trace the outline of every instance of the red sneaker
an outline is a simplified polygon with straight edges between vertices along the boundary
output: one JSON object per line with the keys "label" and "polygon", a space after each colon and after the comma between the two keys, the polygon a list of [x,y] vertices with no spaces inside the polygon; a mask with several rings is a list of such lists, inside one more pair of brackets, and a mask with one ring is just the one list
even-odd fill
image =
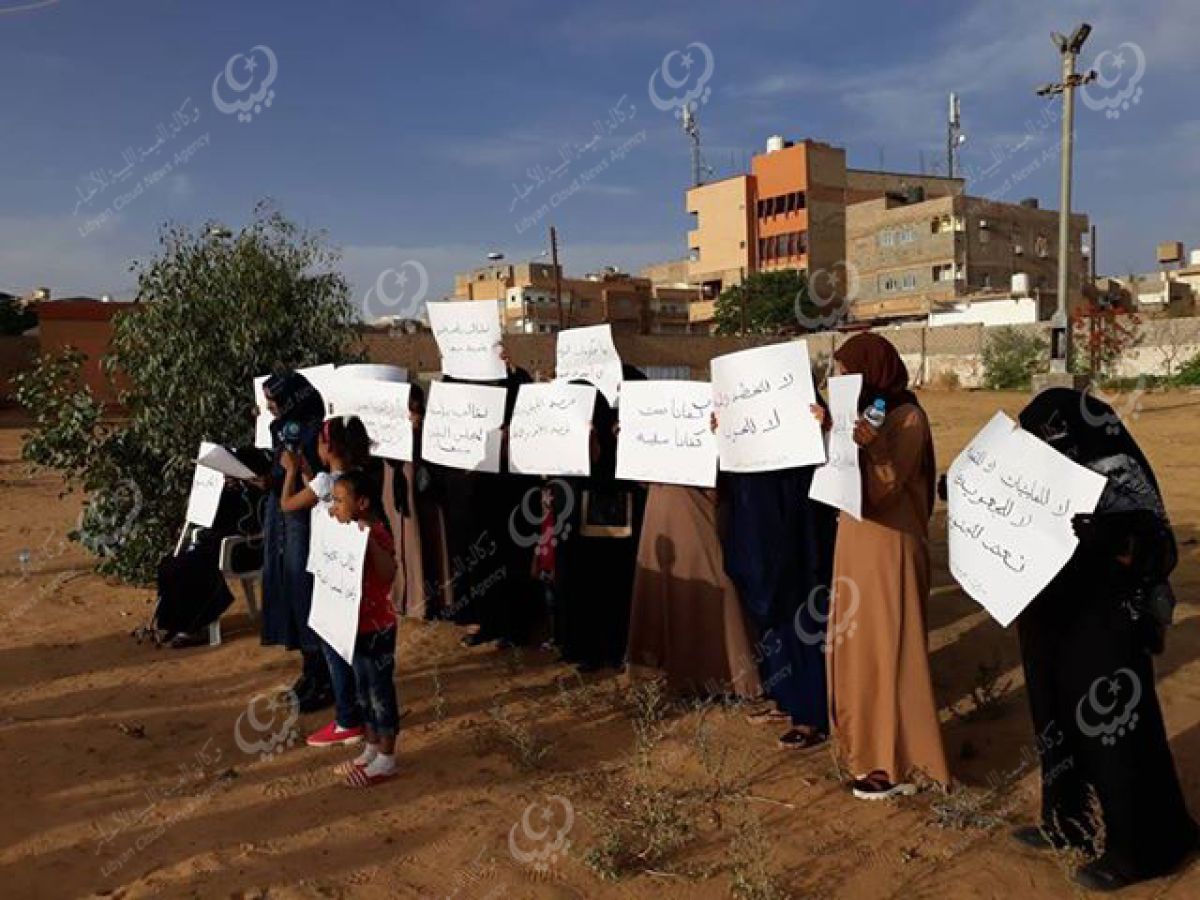
{"label": "red sneaker", "polygon": [[364,739],[365,731],[363,727],[343,728],[339,727],[336,721],[332,721],[306,738],[307,746],[322,747],[356,744]]}

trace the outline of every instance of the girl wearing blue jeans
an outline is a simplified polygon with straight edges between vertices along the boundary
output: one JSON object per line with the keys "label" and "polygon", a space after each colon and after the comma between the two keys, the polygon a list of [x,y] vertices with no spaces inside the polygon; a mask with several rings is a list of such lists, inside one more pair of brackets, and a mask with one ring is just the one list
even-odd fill
{"label": "girl wearing blue jeans", "polygon": [[332,515],[341,523],[357,522],[360,528],[369,531],[359,612],[358,632],[353,654],[353,669],[366,720],[366,747],[346,770],[346,784],[352,787],[369,787],[396,776],[395,749],[399,718],[394,678],[397,619],[392,600],[391,586],[397,570],[394,542],[384,523],[378,482],[365,472],[355,471],[342,476],[333,487]]}

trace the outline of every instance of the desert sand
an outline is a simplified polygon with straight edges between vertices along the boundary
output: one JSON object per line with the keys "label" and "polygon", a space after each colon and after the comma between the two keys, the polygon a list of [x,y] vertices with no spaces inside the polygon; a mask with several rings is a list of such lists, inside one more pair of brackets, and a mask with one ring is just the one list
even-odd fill
{"label": "desert sand", "polygon": [[[0,427],[0,768],[5,814],[0,819],[0,886],[9,897],[724,897],[738,884],[744,896],[767,897],[770,882],[797,897],[892,897],[1035,898],[1072,896],[1067,860],[1020,849],[1006,837],[1011,824],[1031,821],[1037,810],[1037,772],[1014,631],[1000,628],[953,583],[946,570],[944,509],[935,517],[935,586],[930,605],[932,663],[950,763],[961,788],[950,797],[928,790],[901,802],[868,804],[849,797],[828,749],[799,754],[777,749],[775,729],[747,724],[743,709],[719,706],[640,713],[628,686],[614,672],[579,677],[538,650],[462,649],[450,624],[403,623],[397,681],[403,704],[400,778],[366,792],[345,789],[331,770],[351,753],[305,748],[302,736],[327,721],[324,713],[291,720],[288,707],[270,708],[269,698],[296,675],[296,657],[261,645],[241,598],[224,618],[223,645],[174,652],[136,643],[129,634],[151,614],[151,590],[111,584],[94,574],[85,551],[64,539],[79,513],[79,495],[61,497],[58,477],[20,462],[21,421],[9,415]],[[1157,469],[1181,543],[1181,564],[1174,581],[1181,603],[1156,674],[1172,745],[1192,814],[1200,814],[1200,477],[1192,466],[1200,439],[1200,394],[1175,392],[1122,400],[1128,423]],[[925,393],[942,470],[998,407],[1016,413],[1023,394]],[[1128,891],[1127,897],[1200,897],[1200,862],[1181,873]],[[619,880],[602,880],[588,861],[605,841],[634,862]],[[979,712],[971,693],[982,678],[997,696]]]}

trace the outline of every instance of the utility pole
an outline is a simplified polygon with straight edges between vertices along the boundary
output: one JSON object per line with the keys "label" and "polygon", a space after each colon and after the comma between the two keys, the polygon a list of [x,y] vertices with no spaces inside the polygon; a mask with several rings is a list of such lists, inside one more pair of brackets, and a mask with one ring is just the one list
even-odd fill
{"label": "utility pole", "polygon": [[1068,38],[1054,31],[1051,36],[1061,55],[1061,83],[1043,85],[1037,89],[1038,96],[1063,95],[1063,105],[1061,144],[1060,202],[1059,219],[1057,289],[1057,309],[1052,323],[1051,360],[1051,372],[1065,374],[1068,370],[1071,351],[1071,333],[1068,311],[1069,235],[1072,189],[1072,164],[1074,129],[1074,89],[1095,80],[1096,74],[1093,70],[1082,74],[1076,72],[1077,57],[1092,29],[1088,23],[1081,23]]}
{"label": "utility pole", "polygon": [[549,233],[551,248],[551,255],[555,276],[555,297],[558,315],[559,331],[563,330],[565,326],[564,310],[561,291],[561,271],[559,266],[557,236],[555,226],[550,226]]}
{"label": "utility pole", "polygon": [[954,178],[955,162],[955,156],[960,146],[966,141],[966,137],[962,132],[961,126],[960,103],[957,93],[951,92],[949,96],[949,102],[947,126],[947,173],[949,178]]}

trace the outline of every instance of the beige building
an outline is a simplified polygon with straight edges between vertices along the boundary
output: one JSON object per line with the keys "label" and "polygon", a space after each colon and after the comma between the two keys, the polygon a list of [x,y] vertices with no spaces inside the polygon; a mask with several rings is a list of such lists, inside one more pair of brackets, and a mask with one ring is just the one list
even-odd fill
{"label": "beige building", "polygon": [[[851,314],[855,320],[924,319],[938,308],[954,307],[960,298],[982,292],[1006,292],[1014,287],[1034,298],[1041,309],[1055,306],[1058,213],[1038,208],[1035,200],[1016,204],[1000,203],[955,192],[927,199],[920,185],[902,191],[888,192],[882,197],[852,204],[847,209],[847,259],[852,273]],[[1068,280],[1071,306],[1081,301],[1086,262],[1082,249],[1088,221],[1085,215],[1072,215]]]}
{"label": "beige building", "polygon": [[[541,263],[491,265],[455,275],[455,300],[495,300],[503,304],[502,319],[506,332],[549,333],[561,328],[609,323],[617,333],[646,333],[654,318],[650,303],[652,292],[650,280],[610,269],[579,278],[562,276],[560,285],[556,285],[554,265]],[[562,309],[561,316],[556,293],[561,288]]]}
{"label": "beige building", "polygon": [[700,286],[706,297],[716,297],[725,286],[741,283],[746,274],[754,270],[753,243],[755,239],[753,226],[754,194],[753,178],[745,174],[691,188],[687,193],[687,212],[692,218],[692,227],[688,233],[688,255],[687,282]]}

